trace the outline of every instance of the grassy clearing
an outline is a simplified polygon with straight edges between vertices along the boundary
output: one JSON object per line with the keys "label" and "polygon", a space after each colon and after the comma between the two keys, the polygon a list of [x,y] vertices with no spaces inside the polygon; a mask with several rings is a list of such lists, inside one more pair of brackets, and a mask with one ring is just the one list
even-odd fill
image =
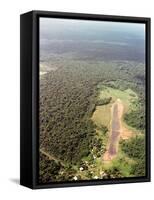
{"label": "grassy clearing", "polygon": [[[99,93],[98,100],[111,97],[112,99],[110,103],[105,105],[97,106],[95,111],[93,114],[92,119],[98,127],[102,125],[106,126],[108,129],[108,133],[105,139],[105,143],[107,144],[107,139],[110,131],[111,115],[111,107],[114,102],[119,98],[122,102],[124,106],[124,113],[126,113],[136,109],[138,104],[138,99],[139,99],[136,93],[130,89],[122,90],[117,89],[109,87],[102,85],[103,86],[99,86]],[[96,158],[95,162],[95,166],[97,170],[93,169],[98,176],[101,172],[102,171],[108,174],[115,174],[116,177],[128,177],[133,176],[131,173],[132,168],[131,168],[135,163],[135,161],[131,159],[125,154],[121,151],[120,147],[119,145],[119,150],[117,156],[110,162],[106,163],[102,161],[102,158]],[[129,137],[133,135],[128,133],[130,132],[128,131],[132,132],[135,136],[138,132],[139,131],[131,127],[129,127],[122,119],[122,126],[125,127],[125,131],[129,132],[125,135]],[[98,131],[98,138],[101,134]]]}
{"label": "grassy clearing", "polygon": [[92,119],[95,123],[97,126],[103,125],[109,128],[110,127],[111,115],[111,104],[106,104],[108,105],[101,106],[97,106],[95,112],[93,114]]}
{"label": "grassy clearing", "polygon": [[[100,99],[112,97],[112,99],[110,103],[105,105],[100,106],[96,106],[96,109],[94,113],[93,114],[92,119],[95,123],[98,126],[103,125],[109,128],[110,128],[111,116],[111,107],[114,102],[119,98],[122,102],[124,106],[124,113],[136,109],[136,108],[138,104],[138,97],[136,93],[130,89],[123,90],[115,89],[110,87],[104,86],[99,87],[99,94],[98,98],[100,101]],[[126,128],[131,128],[123,122],[125,124],[123,124]],[[132,129],[132,128],[130,129],[134,130],[136,129]]]}
{"label": "grassy clearing", "polygon": [[130,89],[127,89],[123,91],[118,89],[116,89],[109,87],[103,86],[101,90],[100,89],[100,93],[99,97],[100,99],[105,98],[112,97],[111,105],[116,99],[120,98],[123,103],[125,108],[125,112],[131,107],[133,107],[132,103],[133,104],[134,102],[135,104],[138,99],[138,97],[136,93]]}

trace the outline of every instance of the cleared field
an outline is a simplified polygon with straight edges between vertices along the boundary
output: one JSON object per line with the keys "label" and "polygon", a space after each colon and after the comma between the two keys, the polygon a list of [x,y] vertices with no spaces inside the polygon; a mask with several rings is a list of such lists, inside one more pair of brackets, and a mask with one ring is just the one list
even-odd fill
{"label": "cleared field", "polygon": [[130,89],[127,89],[123,91],[118,89],[116,89],[109,87],[103,86],[101,91],[100,92],[99,98],[101,99],[105,98],[112,97],[112,99],[111,103],[112,103],[119,98],[123,103],[125,108],[124,112],[127,112],[130,107],[132,103],[138,100],[138,97],[136,93]]}
{"label": "cleared field", "polygon": [[97,106],[95,112],[93,114],[92,119],[98,127],[102,125],[103,125],[109,128],[110,126],[111,117],[110,113],[111,107],[112,105],[110,104],[106,104],[108,105],[101,106]]}
{"label": "cleared field", "polygon": [[111,112],[112,116],[111,122],[110,133],[110,138],[108,140],[108,146],[106,151],[104,155],[103,156],[103,160],[109,161],[113,159],[113,158],[117,156],[118,151],[119,143],[120,136],[123,130],[122,131],[121,120],[123,113],[123,105],[120,99],[117,99],[115,103],[112,106]]}
{"label": "cleared field", "polygon": [[[110,127],[111,117],[111,108],[113,103],[118,99],[120,99],[122,102],[124,106],[124,113],[125,113],[129,111],[134,108],[134,104],[137,104],[138,98],[137,94],[133,91],[130,89],[125,90],[123,91],[116,89],[110,87],[102,86],[99,92],[98,100],[111,97],[112,99],[110,103],[105,105],[97,106],[95,111],[93,114],[92,119],[95,123],[98,126],[103,125],[108,127],[108,128]],[[128,128],[127,124],[126,127]],[[123,125],[125,125],[124,122]]]}
{"label": "cleared field", "polygon": [[[108,140],[106,149],[107,148],[108,150],[108,146],[110,142],[109,140],[111,132],[111,121],[112,123],[111,114],[111,109],[113,105],[119,98],[123,106],[123,114],[128,112],[134,109],[134,105],[137,104],[138,98],[137,94],[133,91],[130,89],[122,90],[116,89],[102,85],[103,86],[99,87],[99,91],[98,100],[101,100],[105,98],[111,98],[111,99],[110,103],[106,104],[107,105],[96,106],[96,109],[94,113],[93,114],[92,119],[97,126],[98,127],[100,127],[102,125],[107,127],[108,129]],[[122,128],[120,132],[120,137],[123,141],[123,139],[128,139],[133,136],[135,136],[138,131],[128,126],[123,120],[123,115],[121,121],[121,126]],[[112,166],[117,158],[115,158],[111,163],[109,166],[110,167]],[[116,157],[120,157],[118,156],[120,150],[118,150]]]}

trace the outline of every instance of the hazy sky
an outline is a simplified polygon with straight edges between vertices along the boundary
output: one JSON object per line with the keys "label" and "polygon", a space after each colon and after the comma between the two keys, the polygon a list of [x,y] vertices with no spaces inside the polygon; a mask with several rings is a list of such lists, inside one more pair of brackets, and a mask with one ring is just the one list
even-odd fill
{"label": "hazy sky", "polygon": [[[123,39],[129,37],[134,37],[142,38],[142,40],[145,36],[145,24],[114,22],[110,22],[83,20],[58,19],[56,18],[40,18],[40,33],[41,39],[63,39],[67,40],[72,39],[77,39],[86,40],[91,39],[100,40],[108,37],[107,36],[107,35],[116,34],[115,38],[113,36],[113,40],[119,36],[123,33]],[[110,39],[112,39],[111,36]]]}
{"label": "hazy sky", "polygon": [[102,21],[82,20],[59,19],[55,18],[40,18],[40,47],[42,56],[55,54],[59,55],[66,54],[73,55],[77,58],[100,59],[104,60],[105,59],[122,60],[120,59],[129,60],[135,60],[139,61],[144,62],[145,58],[145,24],[133,23],[109,22]]}

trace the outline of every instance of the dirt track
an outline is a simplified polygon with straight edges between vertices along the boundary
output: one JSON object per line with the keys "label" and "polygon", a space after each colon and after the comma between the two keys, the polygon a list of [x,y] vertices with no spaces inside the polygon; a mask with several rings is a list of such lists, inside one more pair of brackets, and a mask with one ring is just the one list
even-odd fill
{"label": "dirt track", "polygon": [[104,161],[109,161],[113,159],[117,154],[118,150],[118,147],[120,136],[121,135],[123,130],[122,129],[122,125],[121,120],[123,113],[124,106],[123,105],[120,99],[117,99],[113,105],[112,104],[111,111],[111,130],[108,143],[107,150],[104,155],[103,158]]}
{"label": "dirt track", "polygon": [[40,152],[46,156],[47,156],[49,160],[54,160],[58,162],[60,162],[61,165],[64,166],[66,165],[60,160],[51,155],[47,152],[42,149],[40,149]]}

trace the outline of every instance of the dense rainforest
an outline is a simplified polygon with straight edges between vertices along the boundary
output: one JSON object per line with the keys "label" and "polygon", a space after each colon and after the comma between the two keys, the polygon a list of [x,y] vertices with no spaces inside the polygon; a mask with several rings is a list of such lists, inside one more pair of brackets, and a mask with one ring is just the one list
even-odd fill
{"label": "dense rainforest", "polygon": [[[121,90],[124,90],[129,88],[136,92],[139,98],[139,102],[135,109],[125,114],[124,119],[128,125],[139,130],[144,134],[145,126],[145,105],[144,72],[144,64],[131,61],[111,61],[106,62],[100,61],[89,61],[68,59],[64,59],[59,61],[60,65],[55,61],[56,68],[40,77],[40,119],[40,151],[42,150],[48,153],[51,157],[40,152],[40,172],[39,182],[44,183],[59,181],[72,180],[76,172],[72,167],[81,165],[86,168],[87,166],[82,165],[82,159],[90,155],[93,147],[95,146],[99,149],[101,141],[96,136],[96,124],[90,119],[97,105],[104,105],[109,103],[113,98],[105,98],[99,101],[97,97],[99,91],[98,86],[100,83],[107,86]],[[133,158],[139,162],[132,169],[132,175],[144,174],[144,167],[145,163],[143,158],[144,152],[144,140],[137,137],[127,141],[123,141],[121,144],[122,151],[132,158]],[[107,127],[101,127],[104,133],[107,131]],[[54,58],[51,62],[54,63]],[[133,147],[135,150],[132,152]],[[140,169],[136,169],[137,166]]]}

